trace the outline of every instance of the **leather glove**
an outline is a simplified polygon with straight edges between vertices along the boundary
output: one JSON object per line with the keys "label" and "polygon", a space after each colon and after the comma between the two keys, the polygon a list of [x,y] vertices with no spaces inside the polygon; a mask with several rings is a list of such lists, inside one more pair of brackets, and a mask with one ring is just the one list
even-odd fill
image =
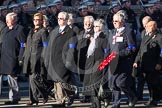
{"label": "leather glove", "polygon": [[133,75],[131,76],[135,78],[136,76],[137,78],[138,70],[137,68],[133,68],[132,73],[131,75]]}

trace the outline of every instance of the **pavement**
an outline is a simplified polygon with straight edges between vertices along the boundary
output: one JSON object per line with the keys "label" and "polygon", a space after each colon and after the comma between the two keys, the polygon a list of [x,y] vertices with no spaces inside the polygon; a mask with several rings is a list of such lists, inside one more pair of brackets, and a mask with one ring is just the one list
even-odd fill
{"label": "pavement", "polygon": [[[64,107],[60,107],[50,96],[48,102],[45,104],[44,105],[41,98],[40,100],[40,104],[39,102],[38,106],[35,105],[28,107],[30,106],[26,106],[27,101],[28,103],[29,97],[29,83],[27,82],[20,82],[20,87],[21,99],[17,105],[5,105],[4,102],[7,101],[8,101],[8,86],[3,86],[2,89],[2,95],[0,97],[0,108],[22,108],[20,107],[25,108],[34,108],[32,107],[36,108],[39,107],[38,108],[42,107],[40,108],[62,108]],[[91,104],[92,103],[82,103],[81,100],[83,99],[75,99],[73,104],[72,105],[67,107],[68,108],[89,108]],[[144,100],[142,101],[138,101],[136,105],[135,104],[135,108],[149,108],[147,107],[145,107],[144,104],[145,103],[147,102],[149,97],[147,87],[145,84],[144,93]],[[122,93],[121,108],[128,108],[127,100],[126,96]],[[162,108],[162,101],[160,101],[157,107],[149,107],[150,108]],[[111,102],[109,106],[106,108],[111,108],[112,102]],[[104,108],[103,105],[104,104],[102,101],[102,108]]]}

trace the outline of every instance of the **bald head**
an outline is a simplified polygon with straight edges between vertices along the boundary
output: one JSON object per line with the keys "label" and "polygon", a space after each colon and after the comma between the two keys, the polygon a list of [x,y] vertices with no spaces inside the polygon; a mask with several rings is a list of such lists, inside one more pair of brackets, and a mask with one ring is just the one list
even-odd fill
{"label": "bald head", "polygon": [[146,29],[147,33],[151,33],[155,32],[157,28],[157,24],[156,21],[149,21],[146,26]]}
{"label": "bald head", "polygon": [[143,27],[146,29],[146,26],[148,22],[152,20],[153,19],[149,16],[145,16],[142,20]]}

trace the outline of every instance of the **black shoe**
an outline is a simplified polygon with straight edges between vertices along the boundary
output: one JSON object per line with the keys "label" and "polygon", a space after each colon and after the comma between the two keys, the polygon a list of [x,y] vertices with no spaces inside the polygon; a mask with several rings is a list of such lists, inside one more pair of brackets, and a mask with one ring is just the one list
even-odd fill
{"label": "black shoe", "polygon": [[147,106],[157,106],[158,102],[156,101],[149,101],[143,105]]}
{"label": "black shoe", "polygon": [[48,102],[48,98],[44,98],[46,99],[43,99],[43,104],[47,103]]}
{"label": "black shoe", "polygon": [[67,106],[69,106],[73,104],[74,100],[74,98],[73,97],[69,97],[66,102]]}
{"label": "black shoe", "polygon": [[112,107],[110,108],[120,108],[120,104],[118,105],[112,105]]}
{"label": "black shoe", "polygon": [[5,104],[7,105],[11,105],[18,104],[18,101],[6,101]]}
{"label": "black shoe", "polygon": [[138,99],[138,98],[135,97],[132,102],[129,103],[128,107],[130,108],[134,108],[135,105]]}
{"label": "black shoe", "polygon": [[108,99],[104,99],[104,108],[107,108],[110,104],[110,100]]}
{"label": "black shoe", "polygon": [[33,102],[29,101],[29,102],[25,104],[28,106],[33,106],[31,105],[36,104],[37,107],[38,103],[39,102]]}

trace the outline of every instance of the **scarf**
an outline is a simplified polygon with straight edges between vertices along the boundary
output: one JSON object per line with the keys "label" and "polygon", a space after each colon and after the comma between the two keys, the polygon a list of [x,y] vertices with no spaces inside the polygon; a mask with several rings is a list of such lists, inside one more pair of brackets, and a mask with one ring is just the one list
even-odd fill
{"label": "scarf", "polygon": [[94,53],[96,46],[96,40],[100,33],[101,32],[96,32],[98,33],[94,33],[94,37],[91,37],[90,41],[91,39],[91,41],[88,48],[87,54],[87,58],[89,58],[89,56],[90,56]]}

